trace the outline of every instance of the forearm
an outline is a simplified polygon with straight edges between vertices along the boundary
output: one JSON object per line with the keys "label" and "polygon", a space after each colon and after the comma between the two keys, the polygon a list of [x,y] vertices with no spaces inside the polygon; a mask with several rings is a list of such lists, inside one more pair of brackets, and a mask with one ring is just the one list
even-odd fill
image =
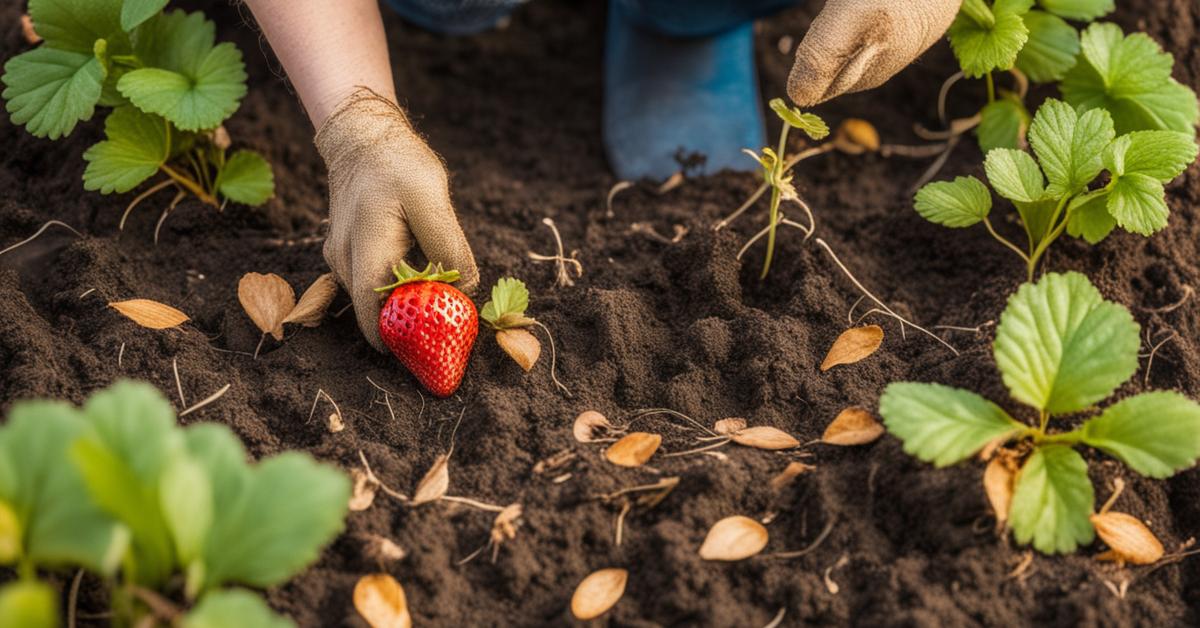
{"label": "forearm", "polygon": [[318,129],[336,106],[358,86],[364,86],[395,102],[395,93],[385,34],[377,0],[245,0],[296,90],[314,126]]}

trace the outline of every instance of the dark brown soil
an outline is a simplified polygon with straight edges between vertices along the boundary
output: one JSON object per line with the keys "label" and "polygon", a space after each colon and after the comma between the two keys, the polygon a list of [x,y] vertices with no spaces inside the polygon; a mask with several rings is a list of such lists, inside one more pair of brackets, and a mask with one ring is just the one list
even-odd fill
{"label": "dark brown soil", "polygon": [[[615,180],[606,169],[599,137],[602,5],[542,1],[523,7],[506,29],[457,40],[428,34],[388,17],[396,74],[409,111],[449,164],[456,203],[487,284],[504,275],[521,276],[535,292],[531,313],[557,333],[560,373],[574,395],[566,399],[550,383],[546,358],[527,376],[482,335],[463,388],[450,400],[423,399],[396,360],[369,350],[348,314],[267,345],[257,361],[249,357],[259,337],[235,299],[236,280],[247,271],[279,273],[300,290],[325,270],[319,239],[325,208],[324,174],[305,118],[255,32],[227,1],[205,7],[247,54],[252,89],[230,126],[236,141],[263,151],[275,166],[279,194],[263,211],[234,206],[222,213],[185,201],[166,224],[158,247],[150,241],[163,196],[143,206],[120,233],[116,226],[128,196],[104,197],[82,191],[80,154],[101,135],[99,121],[83,125],[66,142],[39,141],[3,119],[0,128],[0,248],[24,238],[50,218],[65,221],[86,235],[80,239],[59,228],[0,260],[0,410],[21,398],[52,395],[78,401],[121,376],[147,379],[174,397],[173,358],[190,401],[232,383],[223,399],[185,420],[226,422],[261,456],[295,447],[352,469],[361,450],[390,485],[409,492],[437,455],[449,449],[450,426],[465,411],[453,451],[451,493],[499,504],[523,503],[525,524],[491,564],[488,552],[463,566],[457,563],[487,541],[493,515],[446,502],[413,510],[381,496],[371,510],[349,515],[346,531],[311,569],[268,595],[271,603],[303,626],[358,625],[349,596],[356,577],[379,568],[363,547],[369,535],[390,536],[410,554],[388,568],[404,585],[418,625],[569,625],[566,607],[576,583],[591,570],[617,565],[630,570],[629,590],[608,617],[612,625],[762,626],[786,607],[785,625],[1196,625],[1200,620],[1200,562],[1120,571],[1092,559],[1094,547],[1066,557],[1035,556],[1022,577],[1009,576],[1027,551],[995,533],[980,487],[981,464],[939,471],[908,458],[891,436],[861,448],[804,447],[816,469],[774,498],[766,482],[795,456],[729,447],[725,455],[656,459],[653,470],[624,470],[604,462],[600,446],[577,444],[570,435],[573,416],[591,407],[618,421],[645,407],[673,408],[706,423],[731,415],[782,428],[808,443],[848,404],[874,409],[883,386],[900,379],[945,382],[1007,400],[990,353],[991,326],[978,333],[944,331],[961,355],[875,315],[888,334],[882,349],[865,362],[821,373],[817,367],[860,295],[819,248],[786,231],[769,283],[754,280],[763,250],[754,248],[741,266],[733,255],[762,222],[762,210],[717,234],[709,226],[755,188],[754,178],[737,173],[695,178],[661,197],[647,183],[617,196],[614,218],[605,217],[604,197]],[[901,313],[923,324],[973,327],[994,321],[1024,273],[1018,261],[979,230],[947,231],[915,215],[907,191],[926,163],[833,154],[804,164],[797,181],[817,212],[819,231],[863,283]],[[1149,310],[1176,302],[1200,282],[1200,165],[1170,189],[1171,227],[1149,240],[1122,233],[1091,249],[1075,241],[1055,246],[1048,268],[1085,271],[1109,297],[1128,305],[1149,334],[1178,333],[1120,394],[1154,387],[1200,394],[1200,300],[1160,315]],[[913,143],[912,122],[931,124],[938,85],[954,68],[944,43],[879,91],[844,98],[818,112],[833,122],[851,116],[871,119],[889,142]],[[1191,469],[1164,483],[1125,474],[1130,484],[1120,508],[1148,520],[1170,550],[1200,530],[1200,472]],[[1116,21],[1146,31],[1177,56],[1176,77],[1195,88],[1200,80],[1199,7],[1193,0],[1125,1]],[[710,524],[729,514],[760,516],[773,509],[769,552],[804,548],[830,523],[833,531],[817,549],[798,559],[705,563],[695,552]],[[802,37],[815,9],[796,9],[761,24],[759,50],[765,96],[782,95],[789,61],[776,47],[781,36]],[[630,513],[621,547],[612,539],[619,507],[590,497],[667,475],[683,479],[659,507]],[[104,304],[132,296],[164,300],[194,317],[182,331],[140,330]],[[555,289],[551,266],[528,261],[526,252],[553,249],[543,217],[552,216],[587,270],[574,288]],[[346,429],[334,435],[309,411],[318,388],[333,396],[346,415]],[[532,472],[535,463],[564,449],[579,454],[565,483]],[[0,9],[0,58],[22,49],[15,2]],[[665,433],[664,452],[693,447],[692,433],[663,419],[644,419],[641,427]],[[635,221],[648,221],[664,234],[680,223],[691,231],[676,245],[629,233]],[[979,171],[977,150],[963,146],[944,175]],[[1092,453],[1098,495],[1120,467]],[[394,421],[367,376],[390,390]],[[972,93],[967,87],[953,96],[964,113]],[[1109,590],[1128,579],[1124,600]]]}

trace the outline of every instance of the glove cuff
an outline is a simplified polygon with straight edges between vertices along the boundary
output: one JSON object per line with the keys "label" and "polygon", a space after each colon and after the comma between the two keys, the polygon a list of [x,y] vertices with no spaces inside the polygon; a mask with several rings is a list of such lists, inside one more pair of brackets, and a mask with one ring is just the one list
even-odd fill
{"label": "glove cuff", "polygon": [[403,110],[396,103],[361,85],[339,103],[317,131],[314,137],[314,144],[328,167],[343,160],[353,153],[378,145],[385,138],[399,134],[416,137],[416,133]]}

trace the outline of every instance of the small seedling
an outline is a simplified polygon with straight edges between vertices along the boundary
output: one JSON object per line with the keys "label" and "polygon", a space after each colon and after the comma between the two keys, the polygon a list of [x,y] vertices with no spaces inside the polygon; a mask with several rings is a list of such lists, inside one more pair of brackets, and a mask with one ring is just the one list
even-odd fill
{"label": "small seedling", "polygon": [[569,396],[569,391],[556,377],[556,351],[553,336],[545,325],[525,314],[529,301],[529,293],[524,283],[516,278],[500,278],[492,289],[491,298],[480,310],[480,316],[489,327],[494,331],[497,342],[504,351],[527,372],[531,370],[540,355],[541,345],[535,336],[527,329],[534,326],[541,328],[547,334],[551,348],[551,377],[556,386]]}
{"label": "small seedling", "polygon": [[114,108],[105,121],[105,139],[85,151],[84,188],[105,193],[126,193],[160,172],[166,178],[139,195],[130,205],[125,215],[147,196],[170,186],[178,190],[177,200],[187,193],[214,207],[222,207],[227,200],[258,206],[274,195],[274,181],[270,165],[257,153],[242,149],[229,154],[229,137],[222,124],[236,111],[246,91],[246,75],[240,51],[232,43],[215,43],[215,25],[200,13],[162,12],[165,0],[142,2],[111,0],[82,3],[65,3],[54,0],[30,0],[29,9],[34,28],[45,39],[40,46],[9,59],[3,68],[4,98],[13,123],[23,124],[32,135],[54,139],[69,135],[80,121],[92,119],[97,105]]}
{"label": "small seedling", "polygon": [[[802,113],[799,109],[787,106],[782,99],[776,98],[769,102],[771,108],[783,122],[777,149],[764,147],[759,154],[745,148],[746,153],[756,160],[762,168],[762,178],[770,190],[770,199],[768,224],[764,231],[767,237],[767,247],[760,279],[765,279],[769,272],[774,252],[777,228],[781,221],[780,205],[784,201],[795,202],[808,213],[810,224],[806,232],[811,235],[815,225],[811,214],[792,182],[794,174],[786,153],[788,136],[791,128],[799,129],[814,140],[821,140],[829,134],[829,128],[820,117],[811,113]],[[761,237],[761,233],[753,238],[751,243]]]}
{"label": "small seedling", "polygon": [[[1028,131],[1033,154],[1018,149],[998,148],[988,152],[983,166],[992,189],[1014,205],[1027,237],[1024,249],[998,233],[989,219],[993,199],[987,185],[972,175],[925,185],[915,195],[915,211],[931,222],[959,229],[982,222],[994,238],[1018,255],[1026,263],[1028,280],[1032,281],[1038,263],[1050,245],[1065,232],[1094,244],[1100,242],[1118,225],[1130,232],[1148,236],[1167,226],[1169,213],[1163,185],[1178,176],[1197,158],[1197,147],[1192,134],[1161,130],[1133,131],[1117,137],[1112,117],[1106,109],[1092,109],[1080,114],[1069,104],[1049,98],[1038,110]],[[1108,173],[1108,182],[1092,189],[1104,171]]]}
{"label": "small seedling", "polygon": [[[1165,478],[1194,465],[1200,454],[1200,405],[1177,392],[1155,391],[1129,396],[1097,412],[1095,407],[1131,377],[1138,367],[1139,327],[1125,307],[1105,300],[1084,275],[1050,273],[1035,284],[1025,284],[1010,299],[997,327],[994,354],[1002,379],[1014,398],[1037,411],[1036,425],[1025,424],[994,403],[973,392],[937,384],[902,382],[888,385],[880,401],[880,413],[889,432],[901,439],[907,452],[940,468],[963,461],[982,450],[1011,461],[1011,470],[1001,465],[984,477],[990,500],[1010,503],[995,509],[999,517],[1004,510],[1017,540],[1045,553],[1070,552],[1094,539],[1094,495],[1086,461],[1074,448],[1087,445],[1117,458],[1134,471],[1153,478]],[[1070,431],[1052,431],[1052,424],[1081,413],[1092,414]]]}

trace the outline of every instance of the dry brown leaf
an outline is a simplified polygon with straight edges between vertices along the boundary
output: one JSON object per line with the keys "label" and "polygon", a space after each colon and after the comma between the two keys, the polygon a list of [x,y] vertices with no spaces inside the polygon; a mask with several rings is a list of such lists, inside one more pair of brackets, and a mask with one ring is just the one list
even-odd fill
{"label": "dry brown leaf", "polygon": [[540,355],[541,347],[540,343],[535,336],[525,329],[505,329],[496,332],[496,339],[500,347],[527,372],[531,370]]}
{"label": "dry brown leaf", "polygon": [[884,335],[882,328],[876,325],[849,328],[838,337],[824,359],[820,367],[821,371],[826,371],[835,366],[854,363],[866,358],[877,350],[883,341]]}
{"label": "dry brown leaf", "polygon": [[737,515],[723,518],[711,527],[699,551],[700,557],[705,560],[716,561],[738,561],[757,554],[766,546],[769,539],[767,529],[757,521],[744,516]]}
{"label": "dry brown leaf", "polygon": [[571,599],[571,612],[577,619],[585,621],[599,617],[615,605],[623,595],[628,579],[628,571],[620,568],[608,568],[596,571],[590,574],[579,583]]}
{"label": "dry brown leaf", "polygon": [[714,426],[714,430],[717,434],[726,435],[731,435],[746,428],[747,424],[746,420],[742,418],[725,418],[715,422]]}
{"label": "dry brown leaf", "polygon": [[780,450],[793,448],[800,445],[799,441],[785,432],[776,428],[768,426],[755,426],[738,431],[732,435],[732,439],[735,443],[745,446],[767,450]]}
{"label": "dry brown leaf", "polygon": [[1005,456],[994,456],[987,465],[983,477],[983,483],[986,496],[995,514],[998,528],[1003,527],[1007,520],[1013,493],[1013,483],[1015,476]]}
{"label": "dry brown leaf", "polygon": [[822,438],[822,442],[834,445],[849,446],[866,444],[877,440],[885,431],[884,427],[866,410],[856,407],[849,407],[842,411],[826,429]]}
{"label": "dry brown leaf", "polygon": [[360,469],[356,468],[352,470],[353,486],[352,496],[349,501],[349,509],[352,511],[362,511],[367,509],[372,505],[379,487],[378,481],[368,473]]}
{"label": "dry brown leaf", "polygon": [[873,152],[878,150],[880,146],[880,139],[875,127],[865,120],[854,118],[847,118],[836,129],[833,140],[837,149],[848,154],[861,154],[868,151]]}
{"label": "dry brown leaf", "polygon": [[575,439],[579,442],[593,442],[596,438],[598,432],[612,431],[614,427],[605,416],[594,410],[587,410],[577,416],[573,426],[573,434]]}
{"label": "dry brown leaf", "polygon": [[317,278],[301,296],[295,307],[283,318],[282,323],[291,323],[300,324],[306,327],[316,327],[321,323],[328,308],[337,293],[337,284],[331,273],[326,273]]}
{"label": "dry brown leaf", "polygon": [[623,437],[608,448],[605,453],[606,460],[619,466],[628,467],[637,467],[643,465],[650,459],[661,444],[661,435],[643,432],[633,432]]}
{"label": "dry brown leaf", "polygon": [[384,536],[373,534],[367,534],[364,539],[365,551],[366,556],[381,565],[402,560],[407,557],[407,552],[400,546],[392,540]]}
{"label": "dry brown leaf", "polygon": [[786,468],[770,480],[770,486],[772,490],[778,492],[790,485],[795,478],[802,474],[815,469],[815,467],[801,462],[795,461],[788,464]]}
{"label": "dry brown leaf", "polygon": [[283,339],[283,321],[296,306],[294,290],[284,279],[274,274],[261,274],[252,272],[244,275],[240,280],[238,286],[238,298],[245,311],[261,332],[271,334],[278,342]]}
{"label": "dry brown leaf", "polygon": [[419,483],[410,504],[416,506],[441,499],[447,493],[450,479],[448,467],[449,455],[443,454],[437,458],[435,462]]}
{"label": "dry brown leaf", "polygon": [[146,299],[133,299],[125,301],[112,302],[107,305],[139,325],[146,328],[161,330],[176,327],[190,320],[187,315],[175,308],[158,302]]}
{"label": "dry brown leaf", "polygon": [[1151,564],[1162,558],[1164,551],[1162,544],[1142,521],[1127,513],[1111,512],[1090,515],[1090,520],[1094,527],[1098,536],[1110,547],[1110,551],[1097,557],[1140,565]]}
{"label": "dry brown leaf", "polygon": [[411,628],[412,622],[403,588],[393,577],[385,573],[377,573],[363,576],[358,581],[353,592],[353,602],[356,610],[372,628]]}
{"label": "dry brown leaf", "polygon": [[23,37],[27,44],[31,45],[35,45],[41,42],[42,38],[36,31],[30,14],[21,14],[20,21]]}

